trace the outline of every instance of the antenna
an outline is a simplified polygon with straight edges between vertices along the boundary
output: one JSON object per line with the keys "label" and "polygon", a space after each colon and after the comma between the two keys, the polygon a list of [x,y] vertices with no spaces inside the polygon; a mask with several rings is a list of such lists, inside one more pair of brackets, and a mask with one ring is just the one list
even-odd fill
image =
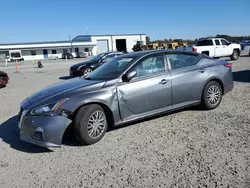
{"label": "antenna", "polygon": [[86,36],[88,33],[88,27],[86,25],[85,28]]}

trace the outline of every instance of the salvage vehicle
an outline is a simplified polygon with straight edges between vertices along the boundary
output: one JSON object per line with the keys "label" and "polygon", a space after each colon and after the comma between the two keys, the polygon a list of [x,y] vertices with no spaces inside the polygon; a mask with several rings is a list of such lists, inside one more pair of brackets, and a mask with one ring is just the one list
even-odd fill
{"label": "salvage vehicle", "polygon": [[8,83],[9,79],[8,74],[2,71],[0,71],[0,88],[5,87]]}
{"label": "salvage vehicle", "polygon": [[74,77],[81,76],[86,76],[94,70],[106,62],[111,58],[113,58],[124,54],[121,52],[105,52],[107,53],[102,53],[93,57],[93,58],[88,61],[83,62],[75,64],[70,67],[70,76]]}
{"label": "salvage vehicle", "polygon": [[216,58],[225,57],[230,57],[231,60],[236,60],[239,58],[241,51],[241,45],[239,44],[235,44],[230,42],[225,39],[221,38],[206,38],[208,39],[203,39],[198,41],[196,45],[194,46],[192,50],[199,53],[204,54],[210,57]]}
{"label": "salvage vehicle", "polygon": [[24,57],[23,59],[21,50],[9,50],[9,52],[6,56],[7,61],[10,62],[20,61],[24,61]]}
{"label": "salvage vehicle", "polygon": [[72,54],[72,53],[67,52],[62,54],[62,59],[67,59],[65,58],[69,59],[73,59],[74,58]]}
{"label": "salvage vehicle", "polygon": [[207,56],[197,53],[174,50],[152,50],[148,51],[134,52],[119,56],[114,58],[98,68],[87,76],[75,78],[52,85],[45,88],[29,97],[22,102],[19,118],[20,139],[33,144],[46,147],[53,146],[60,146],[64,133],[67,128],[73,128],[74,134],[78,141],[84,145],[89,145],[98,142],[104,135],[108,128],[112,129],[117,126],[127,123],[187,107],[195,105],[200,105],[205,109],[210,110],[214,109],[220,105],[223,96],[233,89],[232,64],[224,60],[216,60]]}
{"label": "salvage vehicle", "polygon": [[87,53],[82,52],[78,52],[77,54],[76,52],[76,57],[79,58],[86,58],[87,57]]}

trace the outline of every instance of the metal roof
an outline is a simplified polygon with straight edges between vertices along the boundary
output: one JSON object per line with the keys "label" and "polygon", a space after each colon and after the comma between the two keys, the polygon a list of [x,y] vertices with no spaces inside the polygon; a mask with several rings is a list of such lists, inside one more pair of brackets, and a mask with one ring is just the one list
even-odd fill
{"label": "metal roof", "polygon": [[[7,45],[24,45],[41,44],[50,44],[63,43],[67,43],[72,41],[73,42],[91,42],[91,37],[106,36],[127,36],[142,35],[146,35],[144,34],[116,34],[112,35],[79,35],[74,38],[71,40],[55,41],[45,41],[31,42],[27,42],[11,43],[0,43],[0,46]],[[80,40],[76,39],[79,38],[80,38]]]}

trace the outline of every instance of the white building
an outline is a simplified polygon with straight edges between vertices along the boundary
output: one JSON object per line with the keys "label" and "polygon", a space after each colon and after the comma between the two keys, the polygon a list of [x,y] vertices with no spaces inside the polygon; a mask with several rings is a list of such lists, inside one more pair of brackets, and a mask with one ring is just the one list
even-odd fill
{"label": "white building", "polygon": [[78,52],[85,52],[89,55],[95,55],[103,52],[114,51],[118,51],[131,52],[133,47],[137,41],[143,41],[146,45],[146,34],[125,34],[123,35],[80,35],[76,37],[70,41],[64,41],[42,42],[22,43],[0,44],[0,54],[9,54],[13,50],[20,50],[22,56],[24,60],[43,59],[48,59],[52,57],[62,58],[62,52],[70,52],[73,54],[74,58]]}

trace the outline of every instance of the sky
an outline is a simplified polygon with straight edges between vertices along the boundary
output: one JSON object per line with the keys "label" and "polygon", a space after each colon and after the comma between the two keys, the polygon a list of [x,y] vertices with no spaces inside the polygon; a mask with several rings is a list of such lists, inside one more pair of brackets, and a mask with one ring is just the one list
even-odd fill
{"label": "sky", "polygon": [[175,38],[192,39],[219,34],[226,34],[235,36],[250,35],[250,0],[1,0],[0,11],[0,43],[25,42],[52,41],[67,40],[81,34],[138,34],[145,34],[149,36],[151,40]]}

